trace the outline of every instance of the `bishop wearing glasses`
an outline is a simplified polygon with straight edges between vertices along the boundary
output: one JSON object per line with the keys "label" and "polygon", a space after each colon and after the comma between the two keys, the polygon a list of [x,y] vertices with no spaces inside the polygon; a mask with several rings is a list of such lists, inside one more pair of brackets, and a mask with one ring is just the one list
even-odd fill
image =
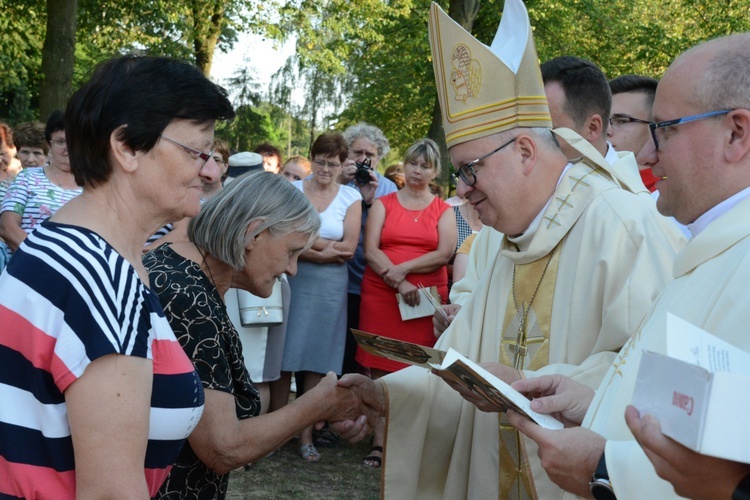
{"label": "bishop wearing glasses", "polygon": [[[595,388],[620,349],[645,316],[655,298],[670,279],[673,258],[685,240],[665,224],[648,196],[639,196],[587,141],[568,129],[553,131],[527,12],[521,0],[507,0],[498,32],[490,48],[477,41],[433,3],[428,28],[447,145],[454,167],[458,193],[476,208],[483,223],[506,235],[488,258],[491,263],[468,300],[434,347],[445,350],[451,347],[473,360],[483,363],[508,382],[521,378],[557,372]],[[541,467],[534,443],[509,426],[504,413],[486,412],[479,398],[457,393],[450,385],[423,368],[411,367],[374,382],[348,374],[339,383],[358,387],[369,398],[375,397],[386,408],[387,432],[384,461],[384,498],[556,498],[561,492]],[[558,146],[557,134],[580,152],[581,160],[570,164]],[[344,430],[347,438],[358,430],[357,424]]]}

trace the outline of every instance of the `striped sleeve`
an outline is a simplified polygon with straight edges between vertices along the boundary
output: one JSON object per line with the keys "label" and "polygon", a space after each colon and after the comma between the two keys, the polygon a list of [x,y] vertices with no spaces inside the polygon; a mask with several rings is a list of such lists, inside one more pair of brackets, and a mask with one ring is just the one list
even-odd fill
{"label": "striped sleeve", "polygon": [[140,280],[135,269],[97,235],[81,228],[45,222],[26,239],[0,279],[0,497],[45,498],[75,498],[75,465],[64,391],[83,374],[89,363],[110,353],[140,357],[153,360],[153,377],[149,432],[144,471],[151,496],[156,493],[176,459],[184,441],[200,419],[203,403],[202,385],[192,365],[175,338],[156,297]]}

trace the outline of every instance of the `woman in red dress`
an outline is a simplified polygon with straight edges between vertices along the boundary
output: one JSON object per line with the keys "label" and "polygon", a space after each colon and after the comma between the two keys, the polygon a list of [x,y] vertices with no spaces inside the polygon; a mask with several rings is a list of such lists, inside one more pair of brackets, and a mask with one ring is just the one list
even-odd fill
{"label": "woman in red dress", "polygon": [[[364,247],[367,264],[362,283],[362,300],[360,308],[360,328],[365,331],[392,338],[428,346],[435,344],[431,316],[403,321],[400,314],[396,294],[400,294],[408,305],[418,305],[420,298],[417,285],[421,284],[428,288],[433,286],[437,287],[442,303],[447,300],[447,274],[446,265],[456,246],[456,223],[454,213],[444,201],[430,193],[429,184],[440,172],[440,157],[437,145],[431,139],[420,139],[407,150],[404,160],[405,187],[397,192],[376,199],[369,211],[365,231]],[[370,370],[372,379],[400,369],[407,365],[369,354],[359,348],[355,359]],[[375,426],[372,450],[363,463],[369,467],[381,466],[384,427],[382,421]]]}

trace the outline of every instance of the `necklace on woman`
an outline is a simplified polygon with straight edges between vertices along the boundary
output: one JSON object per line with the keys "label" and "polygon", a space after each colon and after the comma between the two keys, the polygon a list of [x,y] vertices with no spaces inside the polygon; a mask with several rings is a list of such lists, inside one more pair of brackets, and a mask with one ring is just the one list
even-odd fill
{"label": "necklace on woman", "polygon": [[[421,210],[420,211],[418,215],[413,219],[415,223],[419,221],[418,220],[421,216],[424,211],[427,207],[426,207]],[[409,212],[414,212],[411,210],[409,210]]]}
{"label": "necklace on woman", "polygon": [[[423,213],[431,204],[432,200],[430,200],[430,201],[425,207],[421,209],[417,215],[415,216],[412,215],[413,212],[416,212],[416,210],[409,209],[404,206],[404,209],[408,211],[410,217],[413,217],[413,220],[416,224]],[[411,199],[414,201],[421,202],[425,201],[421,199],[416,198],[418,199]],[[402,205],[403,207],[403,202]]]}
{"label": "necklace on woman", "polygon": [[311,179],[309,182],[310,191],[319,198],[324,200],[329,199],[336,194],[338,190],[333,191],[327,195],[323,195],[319,193],[313,188],[313,183]]}
{"label": "necklace on woman", "polygon": [[218,286],[213,276],[209,265],[207,261],[206,256],[201,248],[196,245],[196,247],[198,251],[202,258],[202,263],[201,268],[204,264],[210,278],[210,280],[214,286]]}

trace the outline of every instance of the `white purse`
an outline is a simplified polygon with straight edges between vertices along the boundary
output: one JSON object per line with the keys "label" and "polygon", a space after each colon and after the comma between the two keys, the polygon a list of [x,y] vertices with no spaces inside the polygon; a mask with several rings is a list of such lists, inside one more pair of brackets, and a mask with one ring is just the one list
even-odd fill
{"label": "white purse", "polygon": [[272,294],[267,298],[261,298],[243,290],[236,289],[239,309],[240,320],[242,327],[254,327],[273,326],[280,325],[283,321],[283,307],[281,281],[277,280],[273,287]]}

